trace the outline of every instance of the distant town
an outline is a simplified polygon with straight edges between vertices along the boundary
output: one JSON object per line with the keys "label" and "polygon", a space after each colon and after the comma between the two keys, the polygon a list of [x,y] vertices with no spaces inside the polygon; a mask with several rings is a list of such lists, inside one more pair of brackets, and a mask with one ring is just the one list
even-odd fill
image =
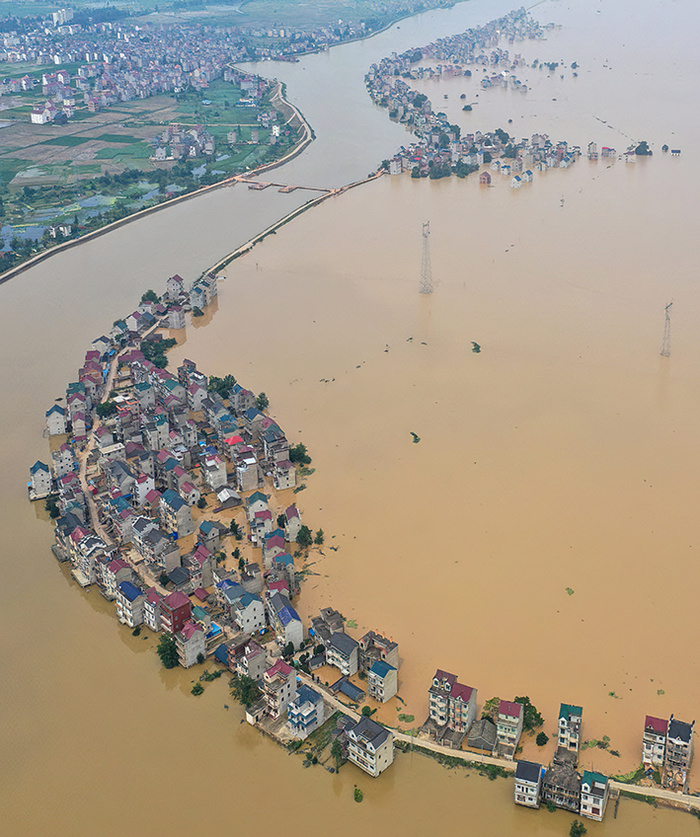
{"label": "distant town", "polygon": [[446,764],[467,763],[489,775],[513,777],[515,804],[560,808],[589,819],[603,820],[609,800],[627,794],[687,809],[700,808],[700,798],[688,796],[688,773],[692,762],[694,722],[648,716],[640,724],[641,765],[628,775],[615,777],[577,768],[581,749],[609,749],[610,739],[583,739],[583,707],[563,702],[556,724],[555,750],[549,765],[518,759],[523,734],[537,735],[537,746],[547,745],[544,720],[528,697],[489,698],[478,713],[477,688],[461,683],[456,675],[438,668],[426,689],[427,719],[411,729],[377,722],[372,716],[385,704],[396,707],[398,723],[411,724],[399,694],[401,662],[398,642],[375,629],[353,637],[354,624],[330,606],[304,621],[295,606],[314,550],[337,549],[327,534],[306,524],[295,499],[313,473],[305,444],[290,444],[283,429],[268,414],[269,396],[246,389],[232,374],[208,377],[186,358],[174,373],[167,371],[167,352],[189,319],[216,310],[218,276],[208,272],[187,288],[179,275],[168,278],[163,296],[147,291],[134,311],[115,321],[110,332],[94,339],[74,380],[45,414],[50,456],[31,465],[28,499],[43,502],[55,523],[53,553],[82,588],[95,591],[114,604],[115,616],[138,637],[144,629],[159,638],[157,652],[164,666],[192,668],[201,674],[191,694],[202,694],[205,683],[229,673],[232,693],[245,707],[246,720],[290,750],[305,754],[305,766],[320,762],[333,772],[349,761],[374,778],[392,766],[396,749],[426,752]]}

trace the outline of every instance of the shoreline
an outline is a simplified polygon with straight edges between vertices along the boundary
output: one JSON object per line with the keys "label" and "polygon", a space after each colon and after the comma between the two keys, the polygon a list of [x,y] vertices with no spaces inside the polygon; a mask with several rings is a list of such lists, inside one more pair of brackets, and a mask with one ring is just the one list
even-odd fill
{"label": "shoreline", "polygon": [[273,170],[284,165],[298,156],[314,141],[315,137],[313,130],[299,108],[287,100],[284,95],[284,85],[278,81],[278,86],[273,96],[286,107],[290,108],[299,120],[303,134],[298,143],[284,157],[245,172],[199,188],[191,192],[173,197],[153,206],[145,208],[90,232],[80,238],[72,239],[40,252],[20,264],[9,269],[0,275],[0,285],[16,277],[53,256],[84,243],[91,241],[101,236],[160,211],[208,193],[217,189],[233,186],[245,179]]}

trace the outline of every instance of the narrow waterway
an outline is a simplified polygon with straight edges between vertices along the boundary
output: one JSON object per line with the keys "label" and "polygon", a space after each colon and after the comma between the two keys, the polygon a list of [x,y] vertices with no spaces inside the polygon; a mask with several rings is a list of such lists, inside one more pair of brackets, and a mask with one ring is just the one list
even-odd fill
{"label": "narrow waterway", "polygon": [[[401,694],[417,717],[426,714],[425,686],[435,666],[451,669],[479,689],[479,699],[529,694],[552,726],[560,700],[584,704],[584,737],[608,735],[621,757],[585,752],[583,762],[614,773],[638,764],[643,714],[695,718],[700,681],[685,649],[698,630],[697,577],[698,344],[695,217],[698,171],[690,143],[699,128],[694,99],[696,8],[688,2],[639,3],[632,18],[622,1],[541,3],[535,13],[565,24],[544,43],[518,46],[527,57],[580,62],[578,79],[537,75],[526,98],[507,91],[485,91],[471,115],[458,110],[459,83],[430,84],[464,129],[515,125],[583,145],[590,139],[624,148],[624,134],[656,143],[656,156],[633,165],[579,162],[569,170],[549,171],[516,193],[500,178],[487,190],[473,180],[429,182],[387,177],[308,212],[227,269],[216,312],[205,327],[190,327],[172,362],[187,354],[209,373],[234,372],[244,385],[267,392],[281,425],[310,448],[317,471],[296,497],[310,526],[322,526],[338,552],[328,551],[301,595],[303,611],[330,603],[364,626],[389,632],[402,646]],[[97,592],[79,591],[50,556],[51,528],[24,492],[28,466],[46,455],[42,416],[74,376],[89,342],[175,271],[188,279],[309,197],[303,193],[251,192],[240,185],[174,207],[57,257],[1,287],[0,367],[4,394],[0,522],[2,655],[5,677],[0,794],[7,831],[19,834],[115,834],[127,827],[184,834],[203,826],[216,833],[237,829],[425,834],[438,816],[448,829],[468,824],[477,834],[567,834],[571,817],[515,808],[510,781],[492,782],[406,754],[376,782],[348,766],[337,776],[302,766],[246,726],[220,681],[195,700],[189,695],[192,673],[162,671],[148,639],[132,638]],[[483,2],[422,16],[380,36],[275,70],[319,135],[308,152],[278,173],[285,182],[326,186],[362,177],[408,137],[365,97],[362,76],[372,60],[506,12],[508,5]],[[698,829],[692,818],[623,800],[617,818],[588,828],[597,834],[690,834]],[[418,295],[421,223],[429,218],[435,290],[430,298]],[[659,358],[664,304],[674,298],[671,358]],[[657,152],[663,141],[683,147],[678,159]],[[351,801],[354,783],[366,792],[362,806]]]}

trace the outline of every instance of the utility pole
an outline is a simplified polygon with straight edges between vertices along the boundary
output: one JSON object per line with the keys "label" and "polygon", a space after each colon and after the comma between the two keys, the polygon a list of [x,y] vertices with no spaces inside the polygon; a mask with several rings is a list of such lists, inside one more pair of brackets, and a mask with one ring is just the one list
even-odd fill
{"label": "utility pole", "polygon": [[664,330],[660,355],[663,357],[669,357],[671,352],[671,331],[670,310],[674,302],[672,301],[665,306],[665,319]]}
{"label": "utility pole", "polygon": [[433,285],[430,255],[429,239],[430,231],[429,222],[424,222],[422,226],[423,248],[422,257],[421,278],[419,291],[423,294],[431,294],[433,291]]}

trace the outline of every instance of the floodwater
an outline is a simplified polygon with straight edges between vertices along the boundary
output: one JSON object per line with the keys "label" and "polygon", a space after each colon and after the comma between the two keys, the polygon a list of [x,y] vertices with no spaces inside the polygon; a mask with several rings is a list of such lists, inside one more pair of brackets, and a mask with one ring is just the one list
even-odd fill
{"label": "floodwater", "polygon": [[[581,761],[605,772],[624,772],[637,764],[644,713],[694,719],[700,682],[691,644],[700,626],[697,605],[698,384],[700,376],[695,219],[698,171],[691,154],[699,116],[689,104],[698,67],[691,39],[699,12],[688,2],[638,3],[632,18],[622,2],[577,2],[538,5],[539,18],[565,24],[545,43],[518,47],[529,58],[579,61],[579,78],[530,78],[532,101],[508,91],[483,91],[471,115],[459,112],[460,82],[428,83],[462,126],[489,129],[478,110],[518,135],[538,130],[583,146],[590,140],[624,149],[624,134],[651,142],[656,155],[634,165],[579,162],[567,170],[549,171],[515,192],[500,177],[486,190],[473,179],[430,182],[388,177],[327,202],[288,225],[227,269],[215,313],[205,328],[189,328],[171,363],[186,354],[212,375],[233,371],[243,384],[270,396],[271,410],[291,437],[306,442],[317,470],[296,498],[311,528],[323,527],[328,545],[299,601],[304,613],[330,603],[359,624],[389,633],[402,647],[401,695],[418,721],[427,714],[426,686],[436,666],[454,671],[484,699],[528,694],[553,731],[559,701],[583,704],[585,738],[609,737],[620,758],[586,750]],[[19,834],[113,834],[130,827],[186,834],[203,825],[216,834],[239,829],[424,834],[439,821],[485,834],[566,834],[570,816],[517,809],[509,781],[490,782],[407,753],[375,782],[348,765],[338,776],[307,769],[244,724],[220,680],[196,700],[189,695],[193,673],[162,671],[149,639],[133,638],[97,593],[79,591],[50,556],[51,529],[22,490],[30,463],[46,456],[42,416],[72,378],[90,341],[174,271],[190,278],[307,198],[301,193],[250,192],[237,186],[182,204],[50,260],[0,288],[3,462],[0,496],[2,660],[5,677],[0,794],[7,831]],[[334,139],[345,135],[339,117],[322,131],[312,112],[312,93],[342,101],[342,82],[394,47],[402,50],[508,10],[485,1],[401,24],[401,30],[278,70],[320,136],[309,152],[278,173],[288,182],[323,186],[334,171],[341,182],[363,175],[407,138],[402,128],[355,95],[357,80],[348,81],[348,108],[385,132],[355,166]],[[696,833],[692,818],[623,800],[617,816],[588,832],[619,835]],[[434,294],[420,296],[421,223],[429,219]],[[673,298],[671,357],[659,357],[665,305]],[[659,153],[661,142],[684,149],[680,159]],[[366,792],[362,806],[351,801],[354,783]]]}

